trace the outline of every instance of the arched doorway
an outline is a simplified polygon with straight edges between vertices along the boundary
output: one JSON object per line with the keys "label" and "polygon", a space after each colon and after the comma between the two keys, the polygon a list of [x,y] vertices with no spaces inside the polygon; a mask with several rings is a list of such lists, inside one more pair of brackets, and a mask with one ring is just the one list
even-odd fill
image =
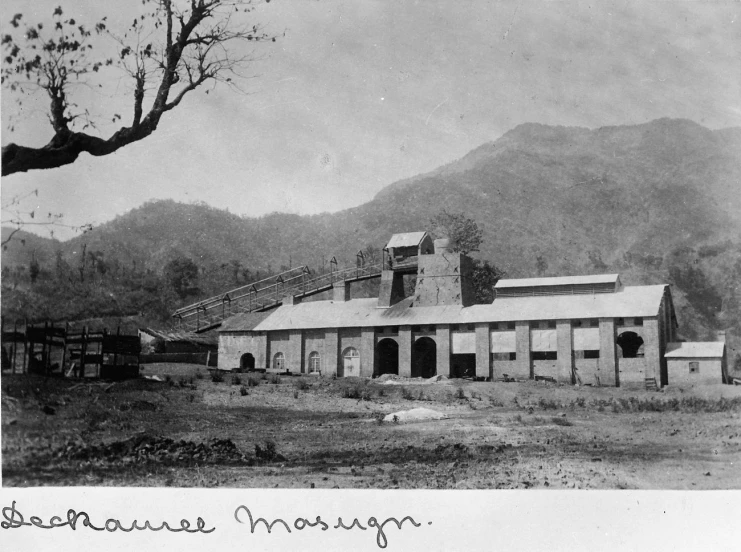
{"label": "arched doorway", "polygon": [[249,371],[255,369],[255,360],[254,356],[250,353],[246,353],[241,356],[240,361],[240,369],[243,371]]}
{"label": "arched doorway", "polygon": [[314,351],[309,354],[308,361],[309,373],[317,373],[321,372],[321,358],[319,352]]}
{"label": "arched doorway", "polygon": [[343,362],[340,368],[341,371],[338,375],[338,377],[358,377],[360,374],[360,357],[358,351],[353,347],[347,347],[343,353]]}
{"label": "arched doorway", "polygon": [[273,368],[277,370],[283,371],[285,368],[285,355],[281,352],[279,352],[274,355],[273,360]]}
{"label": "arched doorway", "polygon": [[414,342],[412,350],[412,358],[411,377],[417,377],[428,378],[433,377],[436,373],[436,343],[431,337],[422,337]]}
{"label": "arched doorway", "polygon": [[640,347],[644,344],[644,340],[637,334],[631,331],[627,331],[622,333],[617,337],[616,342],[622,349],[622,358],[635,358],[642,355],[639,354]]}
{"label": "arched doorway", "polygon": [[378,369],[378,375],[389,374],[394,374],[398,375],[399,370],[398,353],[399,347],[397,342],[392,339],[386,338],[379,341],[377,345]]}

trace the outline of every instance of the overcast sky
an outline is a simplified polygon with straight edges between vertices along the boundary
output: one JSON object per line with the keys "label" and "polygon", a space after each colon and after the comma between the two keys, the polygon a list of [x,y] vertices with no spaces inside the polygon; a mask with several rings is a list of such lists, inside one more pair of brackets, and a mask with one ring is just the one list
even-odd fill
{"label": "overcast sky", "polygon": [[[81,157],[73,166],[10,176],[2,180],[3,200],[39,188],[38,210],[61,212],[69,224],[101,223],[155,198],[169,198],[185,202],[202,201],[238,214],[257,216],[277,210],[303,214],[338,210],[362,204],[391,182],[435,169],[524,122],[590,127],[641,123],[660,117],[686,117],[713,129],[741,124],[741,2],[653,2],[467,1],[275,0],[260,8],[257,18],[281,38],[254,51],[263,58],[249,67],[256,77],[242,82],[249,95],[222,89],[196,92],[163,119],[154,135],[104,158]],[[108,14],[111,28],[120,20],[129,21],[140,5],[138,0],[107,2],[80,0],[4,0],[2,11],[3,32],[14,12],[22,12],[27,20],[45,19],[57,3],[79,21],[91,23]],[[43,145],[52,135],[44,116],[45,102],[27,103],[13,133],[7,132],[8,115],[18,111],[3,89],[3,144]],[[82,96],[93,111],[108,121],[115,111],[131,119],[127,83],[115,79],[104,92]],[[107,136],[115,127],[103,125],[100,133]],[[72,233],[56,230],[57,237],[68,238]]]}

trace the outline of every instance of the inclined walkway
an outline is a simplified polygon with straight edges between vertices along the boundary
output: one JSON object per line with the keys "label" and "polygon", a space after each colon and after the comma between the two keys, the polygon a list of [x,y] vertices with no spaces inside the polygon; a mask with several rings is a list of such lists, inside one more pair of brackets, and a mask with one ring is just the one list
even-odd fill
{"label": "inclined walkway", "polygon": [[382,269],[382,262],[338,270],[336,269],[321,275],[312,275],[307,265],[290,269],[281,273],[237,288],[220,295],[208,298],[179,309],[172,315],[183,330],[199,333],[219,327],[224,319],[238,313],[264,311],[280,305],[285,297],[294,296],[298,298],[310,296],[330,290],[335,283],[342,281],[351,282],[380,277]]}

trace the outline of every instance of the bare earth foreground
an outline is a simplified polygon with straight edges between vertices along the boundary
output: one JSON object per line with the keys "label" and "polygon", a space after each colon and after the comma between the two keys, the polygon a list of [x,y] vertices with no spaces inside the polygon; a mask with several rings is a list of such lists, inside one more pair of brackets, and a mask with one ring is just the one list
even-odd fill
{"label": "bare earth foreground", "polygon": [[[661,393],[609,388],[575,387],[538,382],[484,383],[444,379],[436,383],[322,378],[226,374],[219,383],[201,366],[154,364],[144,366],[143,374],[161,376],[165,381],[84,382],[19,375],[2,376],[2,473],[4,486],[36,486],[40,485],[371,488],[414,488],[741,489],[741,387],[719,385],[689,390],[671,389]],[[445,418],[412,420],[400,413],[383,422],[383,416],[417,408],[431,409]]]}

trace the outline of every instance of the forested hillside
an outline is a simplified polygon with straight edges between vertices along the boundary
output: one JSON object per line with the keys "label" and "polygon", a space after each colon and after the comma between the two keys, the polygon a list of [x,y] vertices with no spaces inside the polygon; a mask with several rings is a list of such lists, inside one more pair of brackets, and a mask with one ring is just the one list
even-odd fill
{"label": "forested hillside", "polygon": [[735,341],[741,332],[741,128],[712,131],[690,121],[661,119],[642,125],[588,129],[525,124],[474,150],[461,159],[429,173],[389,185],[367,204],[337,213],[305,216],[276,213],[259,218],[244,218],[200,204],[180,204],[170,201],[150,202],[71,241],[57,242],[18,233],[3,254],[3,312],[7,319],[21,317],[62,319],[107,315],[142,314],[146,320],[164,322],[175,307],[290,266],[305,264],[318,271],[335,255],[341,265],[354,263],[357,250],[382,247],[393,232],[427,229],[429,218],[441,209],[464,213],[484,228],[484,245],[478,257],[489,260],[512,276],[620,272],[625,283],[671,283],[684,338],[706,339],[715,329],[728,329]]}

